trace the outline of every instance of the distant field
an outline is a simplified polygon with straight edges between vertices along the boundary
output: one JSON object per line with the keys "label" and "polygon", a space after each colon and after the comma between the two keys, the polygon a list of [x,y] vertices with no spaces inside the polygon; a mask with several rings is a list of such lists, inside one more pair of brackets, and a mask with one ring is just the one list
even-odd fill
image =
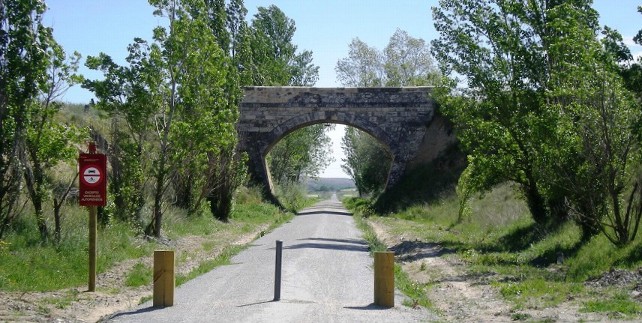
{"label": "distant field", "polygon": [[305,183],[306,187],[309,192],[330,191],[337,191],[356,188],[356,187],[352,179],[346,178],[320,178],[318,179],[310,179]]}

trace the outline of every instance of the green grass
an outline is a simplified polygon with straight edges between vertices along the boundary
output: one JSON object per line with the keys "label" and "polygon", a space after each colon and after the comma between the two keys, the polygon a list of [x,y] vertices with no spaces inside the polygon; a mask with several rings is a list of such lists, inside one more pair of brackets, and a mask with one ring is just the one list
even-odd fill
{"label": "green grass", "polygon": [[[81,286],[87,282],[88,268],[88,241],[86,223],[87,216],[86,211],[80,208],[69,207],[63,228],[63,239],[59,245],[48,244],[42,245],[32,219],[27,216],[22,216],[14,232],[5,237],[8,244],[8,249],[0,253],[0,290],[13,291],[44,291]],[[156,245],[136,238],[136,232],[127,225],[122,223],[115,223],[99,230],[97,241],[97,272],[101,273],[118,261],[139,257],[149,254]]]}
{"label": "green grass", "polygon": [[538,309],[556,306],[572,297],[576,296],[584,291],[584,285],[576,283],[568,283],[561,281],[552,281],[536,276],[526,277],[523,281],[506,283],[496,283],[495,286],[498,286],[502,296],[513,303],[517,309],[532,308],[538,308]]}
{"label": "green grass", "polygon": [[586,301],[580,311],[588,312],[608,313],[610,318],[630,318],[642,314],[642,306],[637,302],[633,300],[626,294],[622,293],[619,293],[611,299],[603,299]]}
{"label": "green grass", "polygon": [[58,297],[46,298],[41,301],[45,304],[40,304],[44,309],[48,307],[41,305],[47,304],[52,305],[58,309],[63,309],[79,299],[79,291],[75,289],[71,289],[65,293],[62,297]]}
{"label": "green grass", "polygon": [[[69,205],[63,208],[64,213],[62,239],[59,245],[41,243],[33,217],[26,213],[14,223],[13,229],[0,243],[0,291],[49,291],[72,287],[81,288],[87,284],[88,262],[87,212],[85,208]],[[245,203],[236,203],[230,223],[223,223],[208,215],[197,215],[189,216],[179,209],[167,208],[164,220],[162,234],[171,240],[176,240],[183,236],[201,236],[211,240],[204,248],[224,245],[225,241],[217,241],[217,236],[233,237],[267,227],[269,230],[291,219],[293,215],[281,212],[277,207],[261,202],[252,191],[242,198]],[[152,255],[155,249],[167,247],[141,237],[139,229],[128,223],[114,221],[108,225],[98,229],[98,242],[97,273],[104,272],[120,261]],[[127,277],[129,286],[138,286],[143,283],[146,269],[137,266]]]}
{"label": "green grass", "polygon": [[230,264],[230,259],[235,255],[246,248],[246,246],[231,246],[224,249],[219,256],[213,259],[202,262],[202,263],[187,274],[183,275],[180,274],[176,276],[176,286],[179,286],[188,281],[212,270],[217,267]]}
{"label": "green grass", "polygon": [[[616,247],[602,235],[597,235],[587,242],[581,241],[581,229],[570,220],[556,227],[540,228],[532,220],[525,204],[514,186],[505,184],[497,187],[483,196],[476,196],[468,201],[466,217],[459,218],[460,200],[453,194],[446,194],[420,203],[395,205],[396,211],[382,216],[375,213],[372,201],[356,198],[345,199],[346,206],[357,214],[367,215],[371,220],[381,222],[391,229],[392,235],[416,237],[423,241],[438,243],[455,254],[449,255],[467,262],[466,274],[473,276],[484,276],[517,311],[524,309],[546,309],[568,301],[581,305],[584,311],[607,313],[612,316],[618,313],[629,319],[632,315],[642,315],[640,300],[615,295],[612,291],[602,289],[596,290],[585,287],[584,282],[588,279],[598,277],[613,268],[636,270],[642,265],[642,238],[625,247]],[[431,287],[410,282],[404,292],[409,296]],[[376,240],[366,228],[363,233],[370,242]],[[529,320],[530,318],[516,312],[515,320]],[[626,290],[633,286],[617,287]],[[564,262],[558,265],[558,258]]]}
{"label": "green grass", "polygon": [[137,263],[127,275],[125,282],[125,285],[131,287],[137,287],[147,285],[152,283],[153,270],[151,267],[147,266],[142,263]]}
{"label": "green grass", "polygon": [[429,299],[426,296],[427,290],[432,286],[429,284],[422,284],[412,281],[408,275],[403,271],[400,265],[395,264],[395,287],[404,293],[411,300],[406,300],[403,305],[410,307],[421,306],[427,308],[432,308],[433,306]]}
{"label": "green grass", "polygon": [[[395,264],[394,274],[395,276],[395,287],[411,299],[402,304],[410,307],[421,306],[429,308],[433,305],[426,296],[426,289],[430,286],[427,284],[418,284],[412,281],[399,265]],[[362,231],[364,240],[368,243],[371,254],[375,252],[386,251],[387,249],[384,243],[379,240],[373,230],[364,220],[363,216],[359,211],[355,211],[354,217],[358,228]],[[344,203],[349,205],[354,210],[355,203],[361,203],[352,198],[344,200]]]}

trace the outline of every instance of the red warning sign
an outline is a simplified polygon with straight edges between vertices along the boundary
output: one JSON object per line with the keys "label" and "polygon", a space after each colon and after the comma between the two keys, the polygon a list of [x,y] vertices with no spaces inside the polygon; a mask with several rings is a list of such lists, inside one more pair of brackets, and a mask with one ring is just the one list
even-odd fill
{"label": "red warning sign", "polygon": [[79,204],[82,206],[105,206],[107,198],[106,191],[107,186],[106,157],[104,154],[80,154],[79,159]]}

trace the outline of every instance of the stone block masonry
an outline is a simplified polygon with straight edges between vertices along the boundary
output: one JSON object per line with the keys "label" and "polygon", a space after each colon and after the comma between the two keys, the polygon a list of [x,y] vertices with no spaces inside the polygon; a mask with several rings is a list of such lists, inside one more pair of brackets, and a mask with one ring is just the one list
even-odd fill
{"label": "stone block masonry", "polygon": [[240,116],[237,128],[239,134],[240,150],[248,152],[251,180],[273,191],[265,161],[265,156],[278,141],[291,132],[303,127],[320,123],[336,123],[358,128],[368,133],[384,144],[394,158],[388,177],[387,188],[394,186],[403,174],[407,166],[418,155],[418,151],[424,141],[431,138],[424,138],[435,116],[435,103],[431,96],[432,87],[368,88],[326,88],[304,87],[245,87],[243,100],[240,106]]}

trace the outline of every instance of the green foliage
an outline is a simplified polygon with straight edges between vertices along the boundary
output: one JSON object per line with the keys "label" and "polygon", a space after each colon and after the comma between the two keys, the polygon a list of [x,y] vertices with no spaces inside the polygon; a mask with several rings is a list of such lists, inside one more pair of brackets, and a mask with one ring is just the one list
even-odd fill
{"label": "green foliage", "polygon": [[[62,48],[54,41],[52,28],[43,27],[42,18],[47,6],[41,1],[15,1],[4,1],[0,9],[0,56],[3,60],[0,64],[0,238],[4,235],[11,225],[20,216],[20,210],[16,208],[21,194],[21,187],[26,188],[27,196],[31,202],[42,242],[49,240],[49,230],[44,213],[44,204],[53,194],[52,168],[59,163],[69,159],[77,152],[74,146],[83,134],[76,128],[67,124],[60,123],[55,117],[61,105],[55,102],[69,87],[81,79],[75,74],[80,56],[77,52],[68,58]],[[59,213],[56,211],[56,237],[60,236]],[[55,209],[59,212],[59,205],[55,205]]]}
{"label": "green foliage", "polygon": [[637,302],[633,300],[627,295],[623,293],[618,293],[613,299],[595,300],[585,302],[584,305],[580,310],[584,312],[593,312],[610,313],[609,317],[614,319],[631,317],[642,313],[642,307]]}
{"label": "green foliage", "polygon": [[[424,40],[409,36],[407,32],[398,29],[392,36],[386,48],[382,51],[368,45],[356,37],[349,45],[349,56],[338,61],[336,66],[337,78],[343,85],[356,87],[409,86],[432,85],[439,75],[433,63],[428,46]],[[342,147],[346,156],[342,168],[354,181],[360,195],[377,195],[382,192],[385,187],[392,159],[390,152],[391,147],[385,147],[375,138],[360,130],[348,127],[342,141]]]}
{"label": "green foliage", "polygon": [[331,129],[322,124],[318,124],[299,129],[287,135],[276,143],[269,152],[266,158],[272,180],[278,185],[285,186],[296,183],[300,183],[306,178],[316,178],[323,169],[332,162],[331,151],[331,140],[326,133]]}
{"label": "green foliage", "polygon": [[[418,204],[432,203],[450,195],[455,191],[457,181],[465,167],[465,156],[461,151],[457,145],[450,147],[439,157],[428,164],[405,170],[404,174],[395,185],[393,188],[386,190],[383,194],[378,197],[374,206],[379,213],[398,212]],[[459,201],[466,201],[463,197]]]}
{"label": "green foliage", "polygon": [[355,37],[349,45],[349,56],[338,61],[335,69],[338,81],[345,86],[362,87],[375,87],[388,86],[392,87],[430,85],[434,84],[439,74],[433,63],[429,48],[424,39],[411,37],[406,31],[397,29],[390,39],[388,44],[382,52]]}
{"label": "green foliage", "polygon": [[360,196],[368,195],[372,195],[376,196],[383,191],[387,182],[388,173],[391,165],[392,159],[391,155],[383,145],[367,133],[351,127],[347,127],[343,138],[341,144],[346,157],[342,160],[344,163],[341,167],[354,181]]}
{"label": "green foliage", "polygon": [[242,85],[255,85],[276,86],[281,85],[312,86],[318,79],[318,71],[319,67],[312,64],[312,52],[307,51],[297,54],[297,46],[291,42],[296,29],[294,21],[286,16],[279,8],[271,4],[268,8],[259,7],[251,23],[251,30],[246,35],[249,39],[249,53],[241,63],[249,73],[250,83]]}
{"label": "green foliage", "polygon": [[[581,225],[586,240],[601,229],[615,244],[624,245],[635,237],[640,217],[637,206],[640,202],[636,181],[631,180],[639,155],[634,128],[640,118],[640,112],[618,78],[612,58],[597,39],[598,28],[597,13],[590,7],[591,1],[560,1],[552,4],[536,3],[525,7],[520,1],[440,1],[440,7],[432,10],[440,38],[432,42],[435,54],[447,75],[459,75],[467,85],[466,89],[444,88],[436,92],[444,114],[455,122],[462,145],[469,155],[468,166],[459,189],[464,195],[489,189],[500,183],[511,181],[518,184],[535,221],[541,226],[559,223],[570,215]],[[631,194],[625,203],[624,194]],[[604,229],[613,226],[613,232]]]}
{"label": "green foliage", "polygon": [[[9,1],[0,6],[0,56],[3,60],[0,64],[0,238],[4,235],[10,224],[18,215],[16,208],[19,196],[20,184],[20,170],[18,162],[18,153],[19,143],[24,141],[28,113],[27,109],[29,105],[36,97],[39,86],[38,82],[45,74],[48,61],[45,55],[51,35],[50,31],[41,26],[42,15],[45,10],[45,3],[23,3],[23,1]],[[40,33],[45,42],[39,43],[37,39]]]}
{"label": "green foliage", "polygon": [[282,185],[277,186],[276,191],[276,196],[285,208],[287,210],[294,213],[304,208],[313,204],[315,200],[308,197],[307,192],[305,188],[302,184],[296,183],[292,183],[288,184]]}
{"label": "green foliage", "polygon": [[[371,200],[359,197],[349,197],[342,200],[347,209],[354,213],[355,219],[359,219],[359,217],[367,218],[370,216],[375,214],[372,204]],[[360,222],[357,220],[358,224]]]}
{"label": "green foliage", "polygon": [[[601,41],[606,50],[618,64],[617,66],[620,75],[623,79],[625,87],[636,95],[638,100],[642,98],[642,62],[641,58],[634,59],[634,58],[630,50],[624,42],[622,35],[616,30],[605,26],[602,32],[603,37]],[[642,30],[640,30],[632,40],[638,45],[642,44]],[[638,5],[638,13],[642,13],[642,7]]]}
{"label": "green foliage", "polygon": [[[196,213],[205,199],[209,197],[215,215],[227,218],[231,212],[232,194],[243,178],[238,173],[243,158],[235,155],[236,135],[234,124],[238,117],[237,107],[240,96],[236,73],[226,52],[222,52],[215,34],[221,34],[222,30],[211,30],[210,26],[221,27],[226,18],[219,2],[206,4],[199,1],[186,1],[169,4],[153,1],[157,14],[168,17],[168,27],[156,27],[152,43],[137,38],[129,47],[128,66],[118,66],[105,54],[88,58],[87,67],[102,70],[106,78],[101,81],[85,81],[84,86],[95,92],[99,99],[98,106],[112,114],[116,123],[123,121],[127,126],[127,132],[120,131],[121,127],[115,127],[112,133],[115,151],[111,161],[116,167],[112,182],[117,212],[122,213],[120,217],[138,221],[147,196],[153,197],[152,218],[145,230],[147,234],[160,235],[164,205],[169,185],[173,184],[176,204]],[[151,177],[150,191],[145,191],[145,183]]]}
{"label": "green foliage", "polygon": [[137,287],[151,284],[153,276],[153,269],[147,266],[142,263],[137,263],[127,275],[125,282],[125,285],[131,287]]}
{"label": "green foliage", "polygon": [[[59,245],[41,245],[35,217],[21,217],[13,226],[6,238],[0,241],[0,291],[49,291],[86,285],[88,265],[86,256],[88,245],[86,226],[87,212],[83,207],[69,207],[65,220]],[[219,245],[223,243],[216,239],[226,239],[257,230],[267,226],[271,229],[291,219],[292,215],[281,212],[276,206],[264,203],[260,199],[260,194],[245,191],[246,197],[238,199],[245,201],[234,209],[230,223],[223,223],[208,215],[188,216],[185,210],[170,207],[167,211],[163,229],[169,239],[177,240],[187,236],[200,236]],[[131,224],[115,219],[107,225],[99,230],[98,241],[98,273],[105,272],[118,263],[125,260],[151,256],[159,246],[154,240],[144,239]],[[140,286],[151,282],[151,270],[140,262],[132,271],[127,274],[128,286]],[[227,250],[227,257],[240,249]]]}

